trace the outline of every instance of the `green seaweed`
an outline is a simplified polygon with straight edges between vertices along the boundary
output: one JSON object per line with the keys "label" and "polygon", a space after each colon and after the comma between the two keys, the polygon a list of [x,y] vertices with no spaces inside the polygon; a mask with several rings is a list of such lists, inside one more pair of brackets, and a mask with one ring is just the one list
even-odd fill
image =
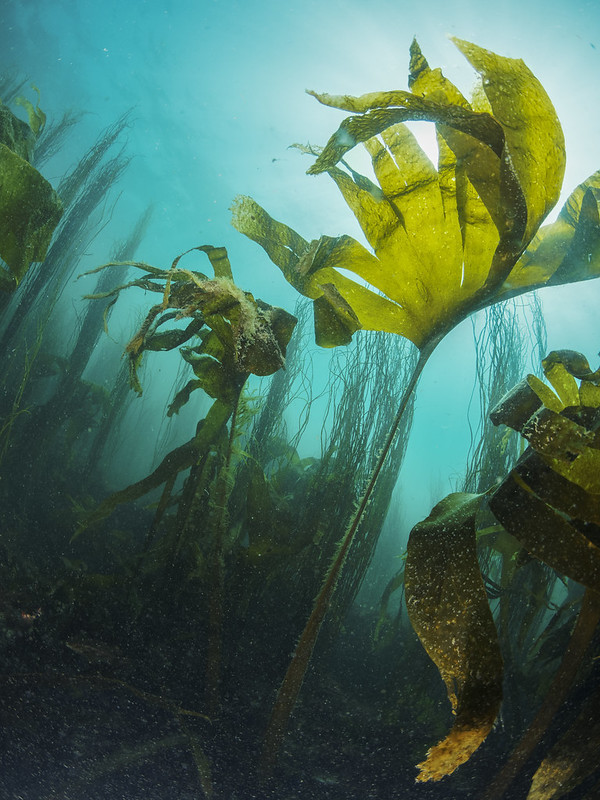
{"label": "green seaweed", "polygon": [[[241,291],[233,282],[231,270],[225,247],[198,246],[177,257],[166,271],[141,262],[116,262],[105,264],[90,272],[94,273],[112,267],[134,267],[146,273],[141,277],[103,293],[88,296],[92,299],[116,298],[124,289],[136,287],[162,294],[162,302],[153,306],[125,349],[129,361],[131,386],[139,394],[143,393],[138,373],[143,353],[150,351],[166,351],[180,347],[183,358],[191,365],[196,377],[179,392],[171,403],[168,414],[177,413],[197,388],[204,391],[215,400],[205,418],[199,424],[193,439],[169,453],[149,476],[110,496],[89,516],[82,528],[99,521],[112,512],[119,504],[137,499],[192,466],[208,451],[231,416],[249,374],[268,375],[283,367],[287,345],[295,325],[295,317],[280,309],[255,300],[251,294]],[[192,251],[206,252],[215,273],[214,279],[208,279],[204,274],[177,267],[181,257]],[[166,324],[185,317],[192,319],[186,328],[160,329]],[[186,348],[181,346],[196,336],[202,343]]]}
{"label": "green seaweed", "polygon": [[17,98],[29,113],[30,126],[20,120],[5,106],[0,104],[0,204],[0,256],[9,268],[0,270],[0,291],[13,291],[20,283],[32,262],[44,260],[52,235],[62,215],[62,203],[53,188],[30,163],[36,138],[43,128],[45,118],[39,107],[35,108],[26,100]]}

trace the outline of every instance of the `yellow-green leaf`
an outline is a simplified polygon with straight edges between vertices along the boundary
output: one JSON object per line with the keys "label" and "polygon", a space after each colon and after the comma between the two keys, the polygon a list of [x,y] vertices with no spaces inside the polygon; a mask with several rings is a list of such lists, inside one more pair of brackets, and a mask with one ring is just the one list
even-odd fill
{"label": "yellow-green leaf", "polygon": [[[233,225],[262,245],[297,290],[316,301],[316,340],[328,346],[346,343],[357,328],[391,331],[411,339],[421,350],[434,346],[449,330],[474,311],[537,286],[592,277],[600,270],[600,227],[591,184],[570,199],[555,230],[552,226],[521,255],[559,195],[565,160],[563,136],[556,114],[546,92],[522,61],[502,57],[466,42],[455,42],[482,77],[482,88],[471,106],[455,86],[437,70],[431,70],[415,41],[411,47],[410,91],[373,92],[359,97],[311,93],[323,104],[354,112],[330,139],[308,172],[329,172],[358,220],[373,253],[349,237],[324,237],[311,244],[247,198],[239,199],[234,209]],[[402,121],[429,120],[436,123],[440,156],[436,170]],[[363,141],[372,159],[377,184],[339,160],[358,143]],[[319,149],[301,148],[316,155]]]}
{"label": "yellow-green leaf", "polygon": [[502,126],[505,136],[507,155],[513,167],[526,200],[527,210],[527,219],[524,241],[530,240],[547,214],[558,200],[563,181],[566,158],[563,132],[554,108],[542,85],[521,59],[506,58],[465,41],[453,37],[454,43],[481,76],[483,89],[489,101],[494,116]]}
{"label": "yellow-green leaf", "polygon": [[5,274],[4,288],[15,288],[22,279],[32,262],[40,261],[44,259],[54,230],[62,214],[62,205],[56,193],[48,182],[26,161],[3,144],[0,144],[0,244],[0,255],[10,269],[10,276]]}
{"label": "yellow-green leaf", "polygon": [[501,298],[513,296],[534,288],[557,285],[596,278],[600,275],[600,213],[598,204],[600,200],[600,171],[597,171],[574,190],[561,210],[556,222],[542,227],[508,276],[501,290]]}

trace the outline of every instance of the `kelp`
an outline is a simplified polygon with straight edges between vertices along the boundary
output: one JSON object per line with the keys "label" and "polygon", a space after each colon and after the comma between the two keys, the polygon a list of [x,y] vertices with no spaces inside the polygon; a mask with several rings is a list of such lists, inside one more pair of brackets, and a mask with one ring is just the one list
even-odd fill
{"label": "kelp", "polygon": [[[350,236],[324,236],[310,243],[286,224],[275,220],[251,198],[238,196],[233,208],[233,226],[262,246],[287,279],[300,293],[313,300],[316,342],[326,348],[347,343],[360,328],[385,331],[408,337],[421,352],[378,462],[325,581],[281,687],[266,737],[264,762],[272,766],[338,576],[404,412],[428,358],[445,335],[471,313],[535,288],[594,278],[600,274],[600,228],[598,208],[600,172],[595,173],[571,194],[554,224],[539,228],[560,195],[565,165],[564,139],[558,117],[543,87],[521,60],[504,58],[468,42],[452,40],[480,75],[482,85],[470,103],[438,68],[432,71],[415,41],[411,47],[409,91],[376,92],[359,97],[313,94],[323,104],[353,112],[322,150],[308,173],[328,172],[359,222],[371,251]],[[413,119],[435,122],[439,154],[437,170],[404,123]],[[343,156],[361,141],[369,153],[377,183],[346,166]]]}
{"label": "kelp", "polygon": [[481,328],[473,318],[472,323],[474,339],[476,380],[474,392],[479,401],[476,408],[477,428],[471,431],[471,441],[465,475],[461,489],[470,492],[484,491],[496,481],[497,476],[506,474],[520,456],[523,448],[518,436],[494,425],[490,418],[490,411],[511,388],[518,383],[524,371],[531,367],[536,373],[541,373],[541,361],[546,351],[546,332],[539,296],[535,293],[520,301],[512,300],[499,303],[484,310]]}
{"label": "kelp", "polygon": [[[510,757],[491,782],[481,800],[500,800],[529,758],[549,727],[556,713],[568,697],[582,662],[592,639],[600,624],[600,600],[597,593],[586,589],[576,624],[563,657],[542,705],[514,749]],[[579,757],[568,763],[563,763],[561,773],[566,776],[570,773],[580,771]],[[547,771],[544,767],[542,774]]]}
{"label": "kelp", "polygon": [[0,103],[0,183],[2,187],[0,194],[0,256],[9,268],[0,270],[0,290],[13,291],[21,281],[32,262],[44,260],[53,233],[62,215],[62,203],[52,187],[30,163],[35,145],[35,139],[43,129],[45,117],[42,111],[23,98],[16,98],[26,108],[30,121],[29,125],[19,119],[5,106]]}
{"label": "kelp", "polygon": [[593,372],[583,355],[570,351],[552,351],[542,362],[544,373],[555,391],[532,374],[509,392],[491,412],[494,424],[508,424],[529,440],[530,446],[501,484],[486,494],[452,494],[435,507],[430,517],[411,530],[406,563],[406,595],[410,621],[447,686],[456,719],[448,736],[431,750],[420,768],[419,780],[438,779],[452,773],[483,742],[495,721],[501,701],[502,667],[497,638],[479,570],[475,546],[479,515],[487,506],[508,533],[531,554],[564,575],[586,586],[590,594],[580,616],[586,632],[574,638],[569,659],[564,661],[548,698],[551,705],[534,725],[529,744],[518,747],[520,765],[534,746],[571,684],[577,667],[599,619],[595,598],[600,587],[600,532],[598,468],[600,415],[600,370]]}
{"label": "kelp", "polygon": [[[144,271],[141,277],[93,298],[110,298],[111,305],[123,289],[137,287],[161,294],[163,301],[153,306],[125,349],[129,361],[131,385],[139,395],[143,391],[137,374],[144,353],[179,349],[195,376],[177,393],[167,413],[177,413],[196,389],[201,390],[214,400],[205,417],[199,422],[193,439],[169,453],[150,476],[108,497],[84,521],[78,532],[107,516],[119,503],[131,501],[165,484],[150,533],[154,534],[171,498],[177,476],[185,469],[190,471],[178,509],[176,536],[170,536],[164,561],[174,567],[179,555],[182,540],[199,517],[204,517],[204,536],[209,545],[207,563],[210,579],[205,693],[209,713],[216,713],[219,705],[224,594],[224,553],[231,486],[231,465],[241,393],[249,374],[268,376],[284,366],[286,350],[297,319],[282,309],[270,306],[238,288],[234,282],[226,248],[203,245],[189,250],[175,258],[167,271],[139,262],[125,262],[103,265],[92,272],[112,266],[133,267]],[[215,273],[211,280],[204,274],[179,267],[180,258],[194,251],[205,252]],[[164,327],[184,319],[192,320],[184,327]],[[152,556],[150,535],[147,541],[146,554]],[[197,513],[202,502],[206,506],[203,514]]]}
{"label": "kelp", "polygon": [[[483,90],[493,114],[470,105],[438,70],[430,70],[414,42],[411,57],[412,92],[375,93],[358,98],[316,95],[321,102],[348,110],[365,111],[362,116],[349,118],[329,142],[308,172],[329,172],[357,218],[374,253],[350,237],[325,237],[310,243],[268,215],[249,198],[239,198],[234,209],[234,225],[260,243],[298,291],[314,299],[317,342],[329,347],[343,343],[359,328],[384,329],[407,337],[423,350],[475,310],[535,287],[597,277],[597,193],[600,181],[598,172],[572,194],[558,220],[533,239],[542,221],[559,197],[565,158],[561,128],[547,94],[522,62],[503,58],[460,41],[456,42],[483,77]],[[406,119],[428,119],[437,123],[439,158],[437,171],[404,124],[391,124],[397,114]],[[343,153],[363,140],[371,156],[378,185],[352,171],[350,175],[336,165]],[[337,271],[341,266],[372,286],[372,290]]]}
{"label": "kelp", "polygon": [[598,768],[598,753],[600,749],[600,692],[597,691],[583,709],[573,724],[554,746],[534,774],[527,800],[554,800],[570,792]]}
{"label": "kelp", "polygon": [[455,493],[442,500],[433,510],[428,518],[412,529],[407,550],[405,587],[409,618],[414,629],[444,680],[455,718],[451,732],[443,741],[429,751],[427,760],[420,765],[419,780],[437,780],[450,773],[468,759],[486,737],[495,722],[502,696],[502,662],[494,625],[478,563],[476,550],[475,521],[481,498],[478,494]]}
{"label": "kelp", "polygon": [[[295,317],[281,309],[269,305],[240,290],[234,283],[226,249],[206,245],[193,248],[175,258],[168,271],[135,261],[109,263],[96,268],[92,273],[111,267],[133,267],[145,272],[141,277],[106,292],[88,296],[93,299],[111,298],[112,304],[124,289],[135,287],[161,294],[162,301],[151,308],[142,324],[125,348],[129,363],[131,387],[139,394],[143,391],[137,374],[144,354],[149,351],[165,351],[180,347],[184,358],[191,366],[195,376],[174,398],[168,413],[177,413],[197,388],[207,393],[214,401],[205,418],[199,424],[193,439],[169,453],[149,476],[107,498],[86,520],[86,524],[99,521],[121,503],[139,498],[197,462],[202,454],[207,452],[231,416],[242,388],[249,374],[268,375],[284,366],[286,348],[295,325]],[[179,268],[178,263],[183,256],[194,251],[206,252],[216,276],[212,279],[201,273]],[[192,319],[186,327],[163,329],[164,325],[185,318]],[[198,336],[200,344],[183,348],[184,343]]]}

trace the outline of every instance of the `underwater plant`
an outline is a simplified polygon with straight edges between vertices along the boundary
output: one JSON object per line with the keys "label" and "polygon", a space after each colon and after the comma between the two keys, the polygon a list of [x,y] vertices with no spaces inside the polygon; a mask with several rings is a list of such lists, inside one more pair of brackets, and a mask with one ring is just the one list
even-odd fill
{"label": "underwater plant", "polygon": [[30,163],[37,138],[43,130],[46,119],[38,104],[34,107],[30,101],[20,96],[14,100],[15,104],[23,106],[28,114],[29,124],[18,118],[0,100],[0,177],[2,188],[0,195],[0,256],[8,269],[0,268],[0,291],[13,292],[25,275],[32,262],[44,260],[53,233],[61,217],[63,208],[58,195],[49,183]]}
{"label": "underwater plant", "polygon": [[[308,172],[328,172],[354,213],[372,250],[347,235],[307,241],[289,226],[275,220],[250,197],[238,197],[233,209],[233,226],[260,244],[296,290],[313,300],[316,342],[327,348],[347,343],[359,329],[383,330],[409,338],[419,349],[419,357],[378,461],[317,598],[281,686],[266,734],[263,757],[264,773],[269,774],[282,741],[323,620],[347,554],[405,410],[431,353],[450,330],[475,311],[537,288],[596,278],[600,273],[599,171],[572,192],[554,224],[539,227],[560,196],[565,164],[564,138],[556,112],[542,85],[521,60],[502,57],[469,42],[452,39],[482,79],[470,103],[439,69],[431,69],[415,40],[410,49],[409,91],[376,92],[358,97],[311,93],[323,104],[355,113],[342,122]],[[437,169],[429,160],[404,122],[414,119],[435,122],[439,155]],[[345,154],[361,141],[370,155],[377,183],[353,170],[344,160]],[[496,685],[490,693],[490,709],[497,708],[499,699]],[[434,777],[451,772],[459,764],[450,760]],[[468,526],[461,529],[462,545],[471,548]],[[487,627],[493,624],[488,609]]]}
{"label": "underwater plant", "polygon": [[[57,185],[63,212],[45,257],[43,269],[28,271],[17,292],[7,295],[11,301],[5,310],[0,329],[0,348],[5,356],[0,391],[0,462],[11,449],[20,479],[19,494],[25,503],[34,470],[43,475],[57,462],[56,437],[70,423],[71,379],[82,390],[79,380],[86,364],[74,362],[89,353],[89,348],[80,349],[81,340],[71,354],[72,360],[69,368],[54,372],[60,386],[50,400],[42,405],[30,399],[36,388],[30,381],[45,368],[37,369],[36,364],[66,362],[68,342],[60,330],[56,331],[59,342],[49,343],[53,324],[60,327],[59,315],[54,313],[81,257],[105,224],[97,213],[130,161],[121,148],[115,155],[113,148],[117,145],[127,122],[126,114],[103,132],[95,143]],[[41,142],[44,157],[62,142],[78,117],[66,115],[57,123],[39,124],[40,136],[32,142],[32,161],[36,163],[36,155]],[[36,441],[37,449],[32,452],[31,441]]]}
{"label": "underwater plant", "polygon": [[543,361],[544,373],[552,388],[532,374],[515,386],[492,411],[492,422],[515,429],[529,442],[529,446],[501,484],[478,494],[459,492],[450,495],[435,506],[429,517],[411,530],[407,553],[405,582],[408,613],[413,626],[445,682],[456,717],[448,737],[430,750],[418,780],[439,779],[467,760],[491,730],[501,704],[503,669],[499,643],[477,562],[476,543],[489,529],[489,510],[502,527],[495,534],[512,540],[514,554],[522,546],[526,552],[587,589],[569,647],[540,711],[504,769],[492,785],[485,799],[499,797],[533,750],[572,685],[583,655],[600,621],[600,547],[598,503],[600,492],[600,450],[598,438],[600,423],[600,370],[593,372],[583,355],[570,351],[552,351]]}
{"label": "underwater plant", "polygon": [[[147,540],[147,555],[160,521],[172,499],[177,477],[185,470],[190,470],[178,507],[176,518],[163,560],[175,567],[186,539],[196,538],[197,517],[206,515],[204,537],[210,544],[207,558],[212,585],[209,594],[209,620],[206,692],[208,709],[215,714],[219,703],[224,591],[224,553],[226,546],[228,498],[232,487],[231,464],[244,386],[250,374],[264,376],[272,374],[284,366],[286,350],[297,319],[282,309],[269,305],[238,288],[234,282],[226,248],[205,245],[192,248],[175,258],[168,271],[135,261],[104,264],[91,272],[97,272],[112,266],[133,267],[144,271],[142,277],[92,297],[98,299],[111,297],[111,306],[125,288],[135,287],[162,294],[162,301],[151,308],[139,329],[126,347],[131,385],[139,395],[142,391],[138,373],[144,352],[168,351],[177,348],[195,375],[176,395],[167,412],[175,415],[198,389],[214,400],[204,419],[199,420],[194,438],[169,453],[149,476],[109,496],[88,516],[80,530],[103,519],[121,503],[134,500],[161,486],[163,490]],[[194,251],[205,252],[212,266],[214,278],[178,266],[182,256]],[[183,319],[191,320],[183,327],[162,327]]]}

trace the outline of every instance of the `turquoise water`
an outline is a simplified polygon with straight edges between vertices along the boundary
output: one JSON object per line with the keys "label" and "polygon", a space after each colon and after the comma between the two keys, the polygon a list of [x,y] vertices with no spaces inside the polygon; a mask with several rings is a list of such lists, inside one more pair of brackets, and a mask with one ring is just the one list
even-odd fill
{"label": "turquoise water", "polygon": [[[120,423],[93,465],[94,439],[106,414],[124,348],[160,295],[129,288],[113,306],[105,333],[101,316],[77,380],[68,388],[78,339],[97,275],[77,276],[108,262],[148,208],[152,214],[132,258],[167,271],[176,256],[199,245],[226,246],[237,286],[293,314],[298,295],[260,247],[231,227],[231,208],[235,196],[248,195],[308,240],[345,233],[366,240],[329,177],[305,175],[311,160],[290,144],[324,145],[346,114],[321,105],[304,90],[353,95],[407,87],[408,51],[414,35],[428,61],[468,94],[476,76],[448,37],[457,36],[499,54],[524,60],[550,96],[564,130],[567,161],[561,197],[546,221],[553,222],[570,192],[600,167],[600,106],[597,100],[600,47],[600,9],[597,3],[500,2],[492,6],[470,2],[221,2],[12,1],[0,4],[0,74],[16,76],[22,95],[45,111],[50,126],[70,111],[77,119],[58,150],[39,169],[56,189],[111,125],[128,116],[105,159],[122,158],[122,172],[104,188],[65,262],[68,274],[50,305],[54,283],[22,307],[18,305],[40,264],[17,289],[1,323],[6,366],[0,424],[4,589],[0,613],[7,642],[0,673],[15,677],[6,696],[5,778],[0,777],[0,800],[12,798],[315,798],[478,797],[541,699],[519,714],[514,710],[538,685],[546,687],[558,661],[539,672],[515,669],[511,713],[480,760],[440,783],[414,784],[415,766],[451,723],[443,685],[402,616],[396,639],[373,643],[383,592],[401,565],[410,529],[447,493],[460,488],[480,419],[473,336],[485,324],[482,314],[457,326],[435,351],[419,384],[410,434],[377,545],[345,608],[345,625],[326,627],[274,785],[259,783],[254,772],[269,709],[339,538],[366,478],[366,464],[354,465],[358,482],[337,496],[299,491],[327,452],[341,399],[346,350],[331,367],[331,352],[316,349],[308,322],[302,346],[307,355],[288,405],[276,411],[300,469],[275,483],[278,461],[262,464],[249,439],[239,439],[239,481],[219,489],[219,466],[206,466],[215,493],[226,492],[227,522],[214,522],[215,496],[197,517],[226,528],[223,694],[221,711],[207,710],[202,674],[211,644],[210,547],[172,544],[190,526],[180,511],[189,472],[179,473],[164,520],[155,521],[160,486],[121,507],[100,531],[71,540],[83,518],[113,493],[152,474],[169,452],[189,441],[213,401],[200,391],[169,424],[164,410],[182,384],[178,353],[146,354],[142,398],[129,394]],[[597,369],[599,280],[539,291],[547,338],[545,350],[579,350]],[[539,370],[530,312],[524,312],[521,374]],[[379,415],[379,402],[391,416],[402,387],[397,382],[390,397],[356,411],[356,426]],[[308,519],[302,553],[282,539],[290,520]],[[436,147],[430,122],[411,126],[427,154],[435,161]],[[569,589],[548,579],[547,614],[570,597]],[[250,377],[258,416],[270,384]],[[211,272],[205,256],[196,252],[181,262],[189,269]],[[160,547],[153,568],[145,560],[157,541],[174,548],[163,564]],[[261,481],[269,481],[275,522],[267,522]],[[358,148],[348,158],[358,171],[370,168]],[[240,513],[254,497],[255,527]],[[337,533],[325,532],[328,513],[343,526]],[[331,483],[344,471],[342,458],[328,476]],[[538,607],[538,641],[548,621]],[[527,797],[527,781],[506,797]],[[211,718],[181,716],[181,707]],[[398,371],[409,357],[408,349],[397,357]],[[396,592],[388,618],[402,605]],[[379,449],[369,438],[365,459]],[[245,465],[260,463],[262,479]],[[222,451],[216,439],[206,459]],[[308,408],[307,427],[294,439]],[[254,562],[278,564],[272,573]],[[9,105],[25,121],[24,106]]]}

